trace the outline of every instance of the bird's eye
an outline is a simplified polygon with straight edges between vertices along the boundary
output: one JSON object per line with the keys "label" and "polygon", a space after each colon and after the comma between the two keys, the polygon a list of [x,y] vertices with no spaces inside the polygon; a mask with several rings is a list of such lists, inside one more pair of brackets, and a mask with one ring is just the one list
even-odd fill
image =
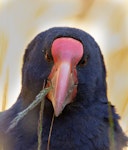
{"label": "bird's eye", "polygon": [[48,62],[52,62],[52,59],[50,55],[46,52],[45,57],[45,58],[47,61]]}
{"label": "bird's eye", "polygon": [[82,59],[79,63],[78,65],[81,67],[85,66],[87,64],[88,58],[89,57],[86,57],[82,58]]}

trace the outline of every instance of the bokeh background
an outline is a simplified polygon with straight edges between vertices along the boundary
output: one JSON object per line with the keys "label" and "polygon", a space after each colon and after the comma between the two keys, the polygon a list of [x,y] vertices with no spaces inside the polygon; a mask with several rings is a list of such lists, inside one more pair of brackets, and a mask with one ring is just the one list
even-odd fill
{"label": "bokeh background", "polygon": [[40,32],[51,27],[58,26],[65,26],[76,27],[84,30],[92,35],[98,43],[103,53],[106,65],[107,71],[108,97],[112,104],[116,106],[116,111],[120,114],[121,118],[120,123],[127,135],[128,133],[128,0],[0,0],[0,112],[12,106],[16,100],[19,94],[21,86],[21,76],[22,58],[26,47],[29,42]]}

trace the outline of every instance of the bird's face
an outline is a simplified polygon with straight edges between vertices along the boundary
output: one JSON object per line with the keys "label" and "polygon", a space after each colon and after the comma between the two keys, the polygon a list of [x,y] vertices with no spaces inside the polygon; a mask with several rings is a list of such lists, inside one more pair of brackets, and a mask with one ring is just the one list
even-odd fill
{"label": "bird's face", "polygon": [[93,97],[99,100],[101,99],[97,95],[105,95],[106,91],[105,73],[105,69],[103,59],[98,46],[92,37],[83,31],[78,29],[70,28],[65,28],[53,28],[42,33],[37,36],[29,45],[24,56],[24,63],[22,73],[23,71],[22,88],[22,95],[24,95],[25,99],[34,99],[34,96],[36,96],[42,88],[44,80],[47,80],[46,87],[52,86],[52,90],[48,93],[47,97],[52,103],[54,110],[55,116],[59,116],[67,104],[72,103],[78,96],[83,98],[85,102]]}
{"label": "bird's face", "polygon": [[48,97],[51,101],[53,105],[54,109],[55,116],[59,116],[65,106],[69,103],[71,103],[76,95],[77,91],[77,87],[78,83],[76,66],[77,66],[83,55],[83,47],[82,43],[77,40],[73,39],[74,38],[60,37],[62,38],[57,38],[53,43],[51,48],[51,52],[54,62],[51,72],[48,78],[48,81],[47,86],[52,86],[52,90],[48,93]]}

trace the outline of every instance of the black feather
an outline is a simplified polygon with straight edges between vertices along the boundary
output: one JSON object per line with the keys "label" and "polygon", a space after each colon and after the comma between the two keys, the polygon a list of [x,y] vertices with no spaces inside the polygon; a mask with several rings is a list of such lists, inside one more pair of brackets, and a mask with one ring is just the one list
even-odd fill
{"label": "black feather", "polygon": [[[87,33],[81,30],[73,28],[62,27],[52,28],[48,30],[37,35],[28,46],[25,52],[24,58],[24,62],[22,70],[22,89],[17,101],[10,109],[5,111],[0,114],[0,145],[2,145],[4,150],[37,150],[37,128],[38,124],[39,110],[40,106],[31,111],[14,129],[7,133],[7,130],[11,122],[17,114],[19,112],[26,108],[34,99],[35,97],[41,90],[43,85],[43,81],[47,79],[53,65],[53,62],[48,63],[45,58],[46,52],[52,59],[51,52],[51,47],[52,43],[56,38],[63,37],[71,37],[78,40],[83,44],[84,50],[84,54],[83,58],[88,56],[88,61],[86,65],[82,67],[78,65],[77,69],[78,79],[78,92],[74,102],[66,106],[62,113],[59,117],[55,118],[53,128],[50,145],[50,150],[122,150],[127,144],[128,139],[124,134],[118,122],[119,118],[115,111],[115,109],[108,101],[106,93],[107,88],[106,85],[106,72],[103,57],[99,47],[93,38]],[[46,150],[50,125],[53,112],[53,108],[50,102],[46,99],[45,103],[43,125],[42,146],[42,150]]]}

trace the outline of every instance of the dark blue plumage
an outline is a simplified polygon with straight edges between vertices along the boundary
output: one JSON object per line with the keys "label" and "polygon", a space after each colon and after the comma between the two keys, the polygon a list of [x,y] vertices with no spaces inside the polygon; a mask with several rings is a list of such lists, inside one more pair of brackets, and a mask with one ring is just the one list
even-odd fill
{"label": "dark blue plumage", "polygon": [[[9,128],[10,123],[18,113],[24,109],[34,100],[36,96],[42,88],[43,84],[43,81],[47,79],[49,75],[53,65],[53,61],[47,62],[45,58],[47,52],[52,61],[51,46],[53,42],[56,38],[65,37],[70,37],[80,41],[83,45],[84,49],[84,53],[83,58],[87,58],[87,64],[85,65],[78,64],[77,69],[78,83],[77,94],[73,103],[68,104],[60,115],[56,117],[54,121],[50,144],[50,150],[122,150],[126,145],[128,139],[124,134],[118,122],[119,116],[115,113],[115,109],[108,101],[106,93],[107,88],[106,85],[106,72],[102,54],[99,47],[95,41],[90,35],[83,31],[78,29],[62,27],[58,28],[52,28],[48,30],[37,35],[28,46],[25,52],[24,58],[24,62],[22,70],[22,89],[17,101],[10,109],[5,111],[0,114],[0,145],[3,145],[4,150],[37,150],[37,128],[39,111],[40,105],[33,110],[12,130],[8,133],[6,133],[8,126]],[[50,101],[46,99],[45,103],[43,123],[42,150],[46,150],[47,143],[49,131],[50,126],[53,113],[53,109],[52,105]]]}

